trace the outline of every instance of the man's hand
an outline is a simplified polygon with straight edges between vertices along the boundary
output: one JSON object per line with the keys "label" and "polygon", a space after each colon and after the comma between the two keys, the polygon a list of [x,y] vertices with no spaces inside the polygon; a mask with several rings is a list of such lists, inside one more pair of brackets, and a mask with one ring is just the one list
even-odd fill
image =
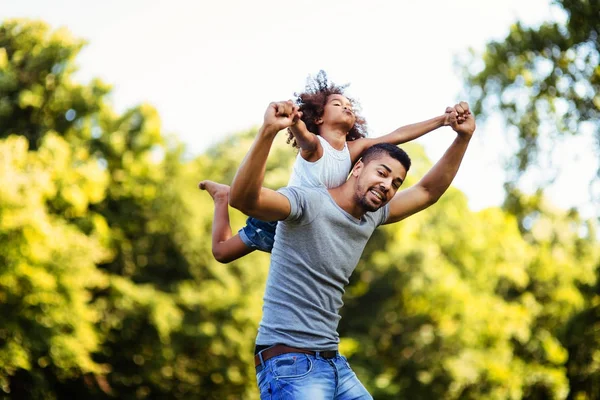
{"label": "man's hand", "polygon": [[471,114],[468,103],[464,102],[457,103],[453,108],[456,113],[456,118],[450,121],[450,125],[455,132],[460,136],[464,138],[469,139],[473,134],[476,128],[475,120],[473,115]]}
{"label": "man's hand", "polygon": [[270,103],[265,113],[264,118],[263,127],[275,133],[280,131],[295,124],[299,117],[298,114],[298,108],[292,101],[288,100],[289,101],[275,102]]}
{"label": "man's hand", "polygon": [[240,165],[231,185],[229,195],[229,205],[241,211],[247,215],[267,221],[283,220],[289,216],[291,209],[290,202],[284,195],[262,187],[266,168],[267,159],[277,133],[281,130],[293,124],[298,112],[297,108],[291,100],[282,102],[274,102],[269,105],[264,115],[264,123],[249,150]]}

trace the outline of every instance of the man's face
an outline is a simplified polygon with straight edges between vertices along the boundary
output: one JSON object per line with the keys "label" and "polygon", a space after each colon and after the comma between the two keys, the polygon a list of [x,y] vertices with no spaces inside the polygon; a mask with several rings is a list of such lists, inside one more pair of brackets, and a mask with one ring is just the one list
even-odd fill
{"label": "man's face", "polygon": [[355,194],[355,199],[365,211],[375,211],[389,202],[403,183],[407,173],[402,164],[394,158],[386,154],[382,154],[381,156],[370,160],[367,164],[361,164],[353,173],[358,173]]}
{"label": "man's face", "polygon": [[351,103],[345,96],[337,94],[328,96],[323,115],[320,119],[322,124],[333,127],[340,126],[349,131],[354,126],[356,119]]}

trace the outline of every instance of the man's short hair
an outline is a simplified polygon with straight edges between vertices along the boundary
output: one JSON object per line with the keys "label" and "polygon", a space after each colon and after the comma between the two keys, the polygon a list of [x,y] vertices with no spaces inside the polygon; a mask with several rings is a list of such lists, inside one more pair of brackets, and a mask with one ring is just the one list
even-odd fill
{"label": "man's short hair", "polygon": [[406,152],[400,148],[394,145],[387,143],[378,143],[364,150],[360,157],[360,158],[365,165],[371,161],[380,158],[383,154],[388,155],[393,158],[399,161],[403,166],[407,172],[409,171],[411,164],[410,158]]}

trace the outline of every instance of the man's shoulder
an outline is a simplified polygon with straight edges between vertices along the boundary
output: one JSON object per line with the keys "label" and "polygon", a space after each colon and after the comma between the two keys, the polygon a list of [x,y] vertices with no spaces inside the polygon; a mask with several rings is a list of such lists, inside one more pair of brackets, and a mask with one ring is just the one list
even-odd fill
{"label": "man's shoulder", "polygon": [[326,196],[329,195],[325,187],[299,187],[289,186],[284,188],[279,189],[279,193],[286,197],[289,201],[291,208],[290,214],[286,220],[290,221],[299,220],[306,220],[307,217],[310,220],[320,213],[321,205],[325,204],[327,200]]}
{"label": "man's shoulder", "polygon": [[311,197],[328,196],[328,191],[325,186],[312,187],[294,186],[288,186],[277,190],[281,193],[285,195],[293,195],[305,197]]}

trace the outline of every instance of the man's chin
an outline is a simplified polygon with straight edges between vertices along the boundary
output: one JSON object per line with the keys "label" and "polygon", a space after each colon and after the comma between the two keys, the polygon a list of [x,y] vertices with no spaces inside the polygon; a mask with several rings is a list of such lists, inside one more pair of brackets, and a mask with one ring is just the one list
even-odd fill
{"label": "man's chin", "polygon": [[383,205],[384,204],[381,204],[377,205],[373,205],[368,211],[370,212],[374,212],[380,209]]}
{"label": "man's chin", "polygon": [[367,201],[365,201],[362,203],[363,209],[367,212],[374,212],[381,208],[384,204],[383,203],[379,204],[375,204],[371,202]]}

